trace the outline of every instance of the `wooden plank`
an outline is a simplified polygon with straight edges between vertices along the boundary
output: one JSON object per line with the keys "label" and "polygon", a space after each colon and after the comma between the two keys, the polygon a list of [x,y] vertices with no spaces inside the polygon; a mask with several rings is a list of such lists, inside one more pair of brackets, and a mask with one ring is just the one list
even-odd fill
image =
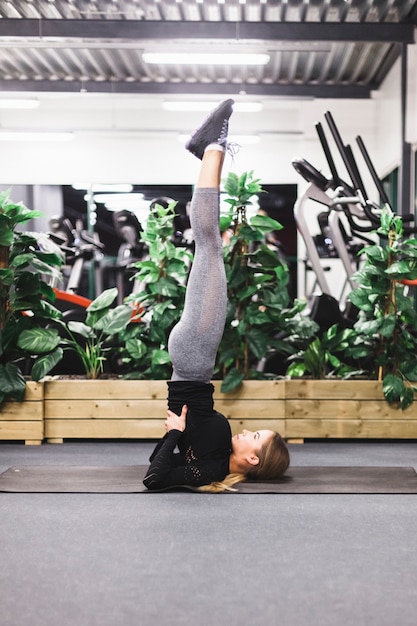
{"label": "wooden plank", "polygon": [[50,419],[45,422],[45,437],[48,439],[78,438],[160,438],[165,433],[164,420],[133,419],[129,420],[124,419],[92,420],[58,420]]}
{"label": "wooden plank", "polygon": [[[79,379],[75,380],[65,379],[50,380],[45,379],[45,399],[67,399],[73,397],[94,399],[99,398],[136,399],[166,399],[168,390],[166,381],[150,380],[145,381],[141,380],[136,381],[128,380],[91,380]],[[214,381],[214,397],[216,401],[220,399],[261,399],[265,397],[269,399],[284,399],[286,381],[282,380],[266,381],[259,381],[246,381],[236,390],[228,394],[224,394],[220,392],[221,381]]]}
{"label": "wooden plank", "polygon": [[241,399],[243,400],[220,400],[215,403],[215,409],[229,418],[240,419],[266,419],[277,419],[285,417],[285,401],[281,400],[259,399],[258,401]]}
{"label": "wooden plank", "polygon": [[262,429],[273,430],[279,432],[282,437],[286,437],[286,423],[284,419],[266,419],[261,418],[257,419],[245,419],[241,420],[233,419],[229,420],[233,435],[240,433],[244,429],[252,431],[256,431]]}
{"label": "wooden plank", "polygon": [[300,398],[307,399],[342,399],[351,400],[356,399],[360,400],[375,399],[385,400],[380,382],[371,380],[333,380],[329,379],[323,380],[294,380],[286,380],[286,399],[293,399]]}
{"label": "wooden plank", "polygon": [[6,401],[1,406],[0,417],[2,421],[18,421],[23,419],[25,421],[43,421],[43,402],[39,401],[31,402]]}
{"label": "wooden plank", "polygon": [[44,425],[43,421],[6,421],[0,420],[0,440],[42,440],[44,435]]}
{"label": "wooden plank", "polygon": [[246,380],[236,390],[227,394],[220,393],[221,381],[212,381],[215,389],[214,394],[215,403],[219,400],[261,400],[265,399],[272,400],[281,400],[285,399],[286,380],[273,380],[269,381],[263,380]]}
{"label": "wooden plank", "polygon": [[[67,438],[161,438],[165,432],[164,420],[143,419],[91,420],[60,420],[48,419],[45,423],[45,435],[47,439],[61,440]],[[233,434],[241,432],[243,428],[250,430],[256,430],[263,429],[276,430],[285,437],[285,421],[261,419],[255,420],[235,420],[231,419],[230,423]]]}
{"label": "wooden plank", "polygon": [[287,400],[285,407],[286,415],[287,419],[307,418],[318,418],[336,419],[348,418],[397,420],[405,417],[412,420],[417,418],[417,403],[413,405],[404,411],[390,405],[385,400],[351,401],[334,399],[330,400]]}
{"label": "wooden plank", "polygon": [[387,421],[376,420],[342,419],[337,420],[317,419],[302,419],[292,420],[290,419],[286,421],[286,438],[364,438],[387,439],[413,439],[417,438],[417,421],[410,421],[402,419]]}
{"label": "wooden plank", "polygon": [[[88,418],[107,419],[116,417],[123,418],[165,418],[167,407],[166,400],[117,400],[97,399],[95,400],[45,400],[45,418],[79,419]],[[285,414],[285,404],[283,400],[266,400],[257,402],[244,400],[238,401],[227,400],[215,402],[215,409],[222,413],[228,418],[250,418],[255,419],[268,418],[272,419],[283,418]]]}
{"label": "wooden plank", "polygon": [[166,401],[167,395],[167,385],[165,381],[153,380],[140,381],[132,380],[90,380],[82,379],[70,380],[61,379],[57,380],[45,380],[45,400],[79,398],[94,399],[98,398],[107,399],[162,399]]}
{"label": "wooden plank", "polygon": [[151,418],[160,419],[166,416],[167,405],[165,400],[111,400],[107,399],[85,400],[45,400],[45,419],[95,419],[102,420],[118,418],[123,419],[128,418],[128,419]]}

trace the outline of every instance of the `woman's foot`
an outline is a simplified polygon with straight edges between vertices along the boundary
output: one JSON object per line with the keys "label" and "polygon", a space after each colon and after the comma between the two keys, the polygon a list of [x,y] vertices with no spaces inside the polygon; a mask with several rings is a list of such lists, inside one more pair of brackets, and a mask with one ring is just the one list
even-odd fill
{"label": "woman's foot", "polygon": [[228,133],[228,121],[233,111],[234,99],[228,99],[223,101],[209,113],[202,123],[192,134],[190,138],[185,145],[186,149],[199,158],[202,159],[206,147],[212,144],[224,147],[226,149]]}

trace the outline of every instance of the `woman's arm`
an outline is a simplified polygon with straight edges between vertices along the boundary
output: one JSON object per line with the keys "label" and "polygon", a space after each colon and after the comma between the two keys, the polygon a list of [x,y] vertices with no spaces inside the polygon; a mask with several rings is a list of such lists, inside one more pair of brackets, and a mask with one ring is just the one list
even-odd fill
{"label": "woman's arm", "polygon": [[158,489],[173,484],[170,479],[170,474],[173,468],[173,456],[174,450],[185,428],[186,424],[187,406],[183,405],[180,416],[169,410],[167,412],[167,418],[165,422],[165,428],[167,432],[165,436],[156,448],[150,459],[151,463],[149,467],[143,482],[148,489]]}
{"label": "woman's arm", "polygon": [[151,456],[151,462],[143,482],[148,489],[160,489],[167,485],[170,472],[171,473],[174,450],[182,434],[180,430],[171,429],[165,436]]}

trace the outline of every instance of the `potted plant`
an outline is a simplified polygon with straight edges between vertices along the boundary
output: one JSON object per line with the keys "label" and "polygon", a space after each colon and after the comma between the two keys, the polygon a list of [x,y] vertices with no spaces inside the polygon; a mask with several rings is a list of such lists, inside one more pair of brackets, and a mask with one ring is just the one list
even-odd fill
{"label": "potted plant", "polygon": [[[2,438],[41,442],[43,430],[41,404],[43,400],[41,384],[26,383],[28,378],[38,381],[58,362],[62,355],[57,332],[46,327],[54,320],[61,315],[53,304],[55,296],[53,290],[47,283],[47,279],[59,270],[63,260],[60,250],[46,239],[45,235],[20,231],[19,227],[30,219],[39,216],[39,212],[31,211],[21,203],[15,203],[11,200],[9,191],[0,192],[0,416],[2,424]],[[30,407],[16,404],[25,400],[31,403]]]}
{"label": "potted plant", "polygon": [[171,365],[167,347],[169,334],[174,325],[179,321],[184,304],[187,277],[192,259],[192,254],[187,248],[175,246],[172,240],[174,231],[175,201],[166,207],[157,204],[153,209],[141,234],[141,239],[149,250],[149,257],[134,264],[138,271],[133,278],[141,285],[141,289],[126,300],[141,309],[141,323],[129,325],[123,333],[125,352],[124,360],[130,371],[124,378],[167,380],[171,374]]}
{"label": "potted plant", "polygon": [[149,251],[149,258],[137,263],[138,272],[134,279],[143,286],[140,291],[127,299],[124,304],[114,309],[109,308],[116,295],[116,289],[100,295],[90,306],[85,324],[71,322],[61,331],[64,348],[77,351],[86,363],[93,361],[94,370],[108,357],[109,339],[114,338],[113,356],[117,356],[119,372],[124,372],[118,379],[92,380],[53,380],[45,382],[45,435],[48,441],[58,443],[69,437],[131,438],[160,436],[166,409],[166,380],[171,375],[167,343],[169,332],[181,314],[185,292],[185,282],[191,257],[182,247],[178,249],[171,243],[175,203],[166,208],[158,205],[154,209],[141,236]]}
{"label": "potted plant", "polygon": [[353,328],[343,329],[334,326],[320,336],[316,336],[307,348],[296,355],[288,370],[290,376],[302,376],[309,373],[312,377],[286,381],[286,419],[287,435],[292,438],[317,437],[371,438],[417,438],[417,412],[412,405],[416,389],[417,371],[417,317],[414,299],[405,293],[405,282],[415,281],[417,274],[417,239],[403,238],[402,219],[385,207],[381,215],[380,235],[382,243],[365,247],[362,251],[366,258],[364,265],[352,278],[360,285],[349,294],[349,298],[359,311],[358,319]]}
{"label": "potted plant", "polygon": [[317,328],[316,323],[303,314],[306,304],[298,300],[291,303],[288,290],[289,269],[275,249],[271,249],[266,242],[266,234],[282,229],[281,224],[268,216],[258,213],[248,219],[247,210],[254,197],[263,192],[259,179],[255,179],[252,171],[239,176],[231,172],[224,184],[228,197],[226,201],[230,207],[230,212],[221,219],[221,230],[231,229],[232,235],[224,254],[228,288],[228,311],[224,335],[219,348],[216,373],[223,381],[221,387],[224,394],[237,389],[244,379],[273,379],[277,377],[275,373],[268,372],[268,367],[257,367],[261,363],[272,359],[282,361],[282,374],[286,373],[284,365],[289,355],[304,347]]}
{"label": "potted plant", "polygon": [[354,341],[346,350],[346,355],[373,363],[368,372],[370,377],[382,382],[383,391],[388,402],[396,403],[404,410],[414,401],[414,393],[417,389],[417,315],[414,298],[405,294],[406,283],[417,279],[417,238],[403,238],[403,220],[386,207],[381,215],[381,223],[378,232],[383,239],[384,245],[374,245],[366,247],[363,251],[366,257],[366,263],[353,277],[360,285],[350,293],[350,300],[360,309],[360,316],[354,327],[355,335]]}

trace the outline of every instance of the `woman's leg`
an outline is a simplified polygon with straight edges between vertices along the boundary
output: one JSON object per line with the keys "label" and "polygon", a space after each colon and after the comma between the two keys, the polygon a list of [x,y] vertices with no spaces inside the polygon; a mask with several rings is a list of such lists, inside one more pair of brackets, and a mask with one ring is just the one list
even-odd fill
{"label": "woman's leg", "polygon": [[208,147],[203,155],[200,173],[191,204],[190,220],[195,242],[195,254],[187,286],[184,309],[180,320],[171,333],[168,346],[173,367],[172,380],[183,380],[205,382],[210,382],[212,375],[218,347],[223,334],[226,314],[227,294],[222,244],[219,228],[219,187],[225,151]]}

